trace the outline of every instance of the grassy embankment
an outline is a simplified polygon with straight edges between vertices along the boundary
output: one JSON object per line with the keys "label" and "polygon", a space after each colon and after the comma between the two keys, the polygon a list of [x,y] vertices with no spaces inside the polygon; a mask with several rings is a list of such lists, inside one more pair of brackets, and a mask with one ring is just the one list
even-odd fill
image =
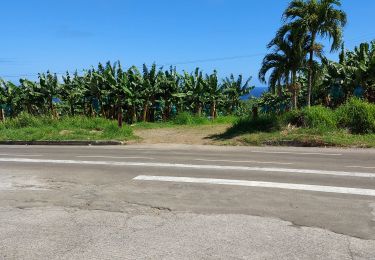
{"label": "grassy embankment", "polygon": [[60,141],[67,140],[116,140],[125,141],[135,139],[131,128],[126,126],[121,129],[117,128],[117,122],[99,118],[71,117],[66,117],[59,119],[54,119],[47,117],[35,117],[25,114],[23,114],[14,119],[8,119],[4,122],[0,124],[0,140],[34,141],[45,140],[49,141],[54,140]]}
{"label": "grassy embankment", "polygon": [[[180,132],[196,132],[202,130],[206,136],[205,143],[233,145],[280,145],[303,146],[327,146],[350,147],[375,147],[375,105],[366,103],[355,99],[335,110],[318,106],[290,112],[280,116],[260,114],[258,118],[239,118],[232,116],[220,117],[214,120],[189,115],[184,113],[169,122],[153,123],[139,123],[119,129],[116,122],[100,118],[67,117],[56,120],[45,117],[34,117],[24,114],[14,119],[9,119],[0,124],[0,140],[23,140],[27,141],[44,140],[114,140],[127,141],[140,139],[133,132],[137,133],[137,130],[148,131],[156,131],[163,128],[172,129],[168,134],[173,134],[173,129]],[[219,133],[215,132],[210,133],[211,127],[217,130],[217,126],[225,126],[223,132]]]}
{"label": "grassy embankment", "polygon": [[280,116],[265,115],[261,115],[257,118],[249,118],[241,119],[237,122],[223,134],[214,137],[218,140],[235,140],[234,143],[241,143],[247,145],[281,145],[314,146],[362,147],[375,147],[375,105],[364,102],[356,99],[351,99],[345,104],[334,110],[319,106],[304,109],[297,111],[293,111]]}

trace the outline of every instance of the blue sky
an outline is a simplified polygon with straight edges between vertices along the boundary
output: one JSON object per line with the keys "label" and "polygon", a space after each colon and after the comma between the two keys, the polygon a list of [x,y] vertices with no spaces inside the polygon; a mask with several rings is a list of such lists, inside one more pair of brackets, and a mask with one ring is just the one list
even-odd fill
{"label": "blue sky", "polygon": [[[222,77],[232,73],[253,76],[252,83],[258,86],[257,74],[262,58],[267,51],[265,47],[281,23],[281,15],[289,0],[123,0],[14,0],[3,1],[1,18],[2,24],[2,38],[0,42],[0,76],[13,81],[19,76],[25,75],[32,79],[37,72],[49,70],[60,73],[67,70],[84,69],[100,62],[121,60],[124,65],[138,65],[155,62],[162,65],[177,64],[179,70],[192,70],[196,65],[208,72],[217,69]],[[360,42],[375,39],[375,14],[375,0],[343,0],[343,9],[348,13],[348,24],[345,30],[346,47],[351,48]],[[222,58],[239,56],[235,59],[220,60]],[[197,60],[211,60],[207,62],[197,62]]]}

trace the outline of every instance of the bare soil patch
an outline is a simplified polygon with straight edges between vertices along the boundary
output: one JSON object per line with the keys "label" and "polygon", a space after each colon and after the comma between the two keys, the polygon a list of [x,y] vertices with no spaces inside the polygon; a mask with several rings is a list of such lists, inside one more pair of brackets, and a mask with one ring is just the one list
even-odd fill
{"label": "bare soil patch", "polygon": [[220,142],[210,137],[221,134],[225,132],[231,125],[227,125],[215,125],[189,126],[185,126],[169,128],[143,129],[135,129],[133,133],[141,138],[138,142],[142,143],[151,144],[165,143],[188,144],[219,144]]}

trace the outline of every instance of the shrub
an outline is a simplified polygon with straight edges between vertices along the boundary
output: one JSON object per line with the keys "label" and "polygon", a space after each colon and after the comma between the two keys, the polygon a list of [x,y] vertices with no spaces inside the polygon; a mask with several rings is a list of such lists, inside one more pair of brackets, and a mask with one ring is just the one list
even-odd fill
{"label": "shrub", "polygon": [[177,114],[173,121],[176,124],[180,125],[184,125],[191,124],[193,121],[192,116],[191,114],[186,112],[182,112],[182,113]]}
{"label": "shrub", "polygon": [[375,105],[368,103],[357,98],[353,98],[348,100],[345,104],[339,107],[336,112],[337,120],[340,127],[348,128],[351,132],[356,134],[375,133]]}
{"label": "shrub", "polygon": [[306,108],[302,111],[304,122],[303,122],[305,127],[312,128],[336,128],[337,123],[336,121],[335,112],[332,110],[328,108],[321,106],[313,106],[315,107]]}
{"label": "shrub", "polygon": [[301,110],[292,110],[280,116],[280,117],[282,124],[286,125],[290,124],[294,126],[300,127],[304,125],[303,120],[304,119],[303,114]]}
{"label": "shrub", "polygon": [[235,123],[231,129],[232,129],[237,132],[246,133],[251,132],[249,133],[260,132],[272,132],[278,130],[280,130],[280,122],[278,118],[276,116],[272,115],[264,114],[262,114],[258,116],[260,117],[255,118],[251,117],[243,118],[239,120]]}
{"label": "shrub", "polygon": [[296,111],[292,111],[285,114],[282,121],[286,124],[291,124],[299,127],[312,128],[325,128],[323,129],[331,128],[329,129],[336,128],[337,123],[336,120],[335,112],[328,108],[321,106],[314,106],[309,108],[305,108],[301,110]]}
{"label": "shrub", "polygon": [[39,127],[45,125],[49,125],[53,121],[51,118],[43,117],[36,117],[27,113],[21,112],[16,118],[6,119],[5,122],[0,124],[0,128],[17,129],[27,127]]}
{"label": "shrub", "polygon": [[202,116],[202,117],[191,115],[192,114],[185,112],[181,112],[183,113],[180,113],[174,118],[173,123],[179,125],[201,125],[210,123],[210,120],[207,118]]}

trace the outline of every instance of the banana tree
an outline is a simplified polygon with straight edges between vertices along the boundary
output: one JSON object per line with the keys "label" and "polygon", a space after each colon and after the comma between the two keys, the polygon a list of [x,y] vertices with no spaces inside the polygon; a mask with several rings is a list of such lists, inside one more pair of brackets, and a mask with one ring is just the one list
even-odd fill
{"label": "banana tree", "polygon": [[205,89],[207,89],[208,93],[208,99],[210,103],[210,115],[213,120],[217,117],[217,107],[218,103],[222,101],[223,95],[222,90],[218,79],[217,72],[216,70],[210,75],[206,75],[204,82],[205,86],[206,85]]}
{"label": "banana tree", "polygon": [[[143,106],[143,112],[142,121],[154,121],[154,114],[155,110],[152,106],[156,106],[156,96],[160,91],[160,79],[162,72],[156,68],[155,62],[151,67],[152,68],[147,68],[146,64],[143,64],[143,80],[141,92],[144,101]],[[151,109],[150,108],[151,105]]]}
{"label": "banana tree", "polygon": [[76,111],[76,107],[79,102],[83,97],[84,91],[83,87],[82,78],[78,75],[77,71],[71,76],[67,71],[65,76],[63,76],[64,85],[63,86],[60,90],[60,94],[63,100],[67,102],[70,110],[70,114],[71,116],[75,116]]}
{"label": "banana tree", "polygon": [[233,114],[239,106],[242,97],[249,94],[250,92],[254,87],[255,86],[249,86],[252,78],[250,76],[244,83],[242,75],[238,75],[237,80],[232,73],[230,76],[224,79],[222,84],[223,88],[223,91],[226,97],[227,106],[227,110],[229,114]]}
{"label": "banana tree", "polygon": [[190,101],[190,106],[198,116],[202,116],[202,111],[205,101],[206,103],[207,97],[206,86],[204,82],[204,79],[202,71],[201,72],[199,68],[196,68],[194,73],[190,74],[186,72],[184,72],[183,84],[184,84],[184,89],[187,96]]}
{"label": "banana tree", "polygon": [[127,72],[129,93],[127,94],[125,98],[125,102],[129,109],[128,108],[129,117],[131,122],[134,123],[138,121],[138,110],[139,112],[144,102],[141,91],[143,82],[143,78],[141,74],[138,69],[134,66],[132,66]]}
{"label": "banana tree", "polygon": [[[18,112],[22,111],[21,106],[21,97],[20,92],[21,92],[20,88],[13,83],[9,81],[0,80],[0,85],[1,83],[0,90],[0,101],[6,109],[10,117],[11,117],[15,116]],[[4,119],[6,115],[5,111],[3,106],[1,110],[3,115],[2,118]]]}
{"label": "banana tree", "polygon": [[170,69],[160,74],[159,79],[160,85],[159,83],[160,88],[159,99],[163,101],[165,105],[164,104],[163,114],[162,116],[164,121],[170,119],[171,112],[172,108],[172,104],[176,103],[177,102],[176,98],[176,94],[180,92],[179,85],[181,80],[181,76],[178,73],[175,68],[170,67]]}
{"label": "banana tree", "polygon": [[4,121],[5,119],[5,112],[4,110],[6,97],[5,92],[5,88],[3,87],[5,84],[4,80],[0,78],[0,121]]}
{"label": "banana tree", "polygon": [[38,83],[25,79],[21,79],[20,82],[20,99],[23,101],[21,102],[25,108],[24,110],[25,110],[30,114],[39,115],[37,114],[45,113],[45,100],[42,91],[41,87]]}
{"label": "banana tree", "polygon": [[60,87],[56,74],[52,74],[48,70],[46,74],[43,73],[38,75],[39,79],[39,84],[41,88],[40,91],[46,101],[50,113],[51,113],[52,117],[56,118],[58,117],[57,112],[54,105],[54,98],[57,98],[59,93],[59,85]]}
{"label": "banana tree", "polygon": [[121,66],[120,62],[117,62],[112,65],[109,61],[106,65],[104,70],[102,74],[95,72],[94,73],[100,80],[100,82],[107,86],[110,90],[113,97],[116,105],[118,125],[121,128],[123,125],[123,102],[126,96],[131,93],[128,87],[129,83],[128,77],[126,72],[124,72]]}

